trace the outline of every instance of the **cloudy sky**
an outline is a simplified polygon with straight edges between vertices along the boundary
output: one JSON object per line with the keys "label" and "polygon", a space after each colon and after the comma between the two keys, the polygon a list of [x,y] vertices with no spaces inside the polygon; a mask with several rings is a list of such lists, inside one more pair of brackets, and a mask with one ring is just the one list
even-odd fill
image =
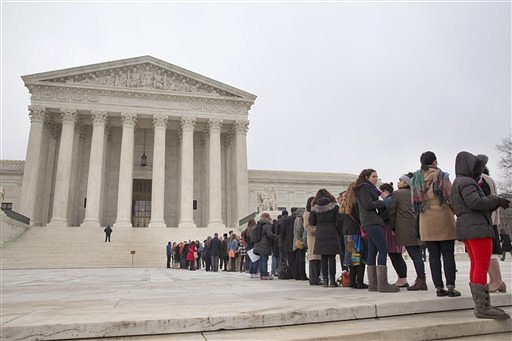
{"label": "cloudy sky", "polygon": [[1,159],[24,159],[30,125],[28,114],[29,94],[19,76],[23,75],[145,55],[150,55],[259,96],[249,114],[248,161],[250,169],[292,170],[358,173],[364,168],[376,168],[383,181],[395,181],[404,172],[418,169],[420,152],[431,150],[437,154],[440,166],[453,175],[455,155],[462,150],[489,155],[491,172],[498,177],[496,144],[511,133],[511,5],[509,1],[493,2],[260,2],[188,3],[170,2],[118,3],[12,2],[2,1],[2,38]]}

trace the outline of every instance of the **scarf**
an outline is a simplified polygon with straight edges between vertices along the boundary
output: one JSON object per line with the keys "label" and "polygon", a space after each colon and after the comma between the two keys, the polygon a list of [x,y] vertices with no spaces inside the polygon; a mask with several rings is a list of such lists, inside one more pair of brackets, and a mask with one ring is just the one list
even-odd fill
{"label": "scarf", "polygon": [[411,193],[414,212],[417,214],[421,212],[425,212],[429,207],[424,203],[428,201],[428,190],[432,184],[434,196],[439,200],[440,207],[448,203],[451,191],[451,184],[449,178],[449,174],[436,167],[433,178],[431,183],[427,184],[424,177],[424,171],[421,169],[415,172],[411,180]]}
{"label": "scarf", "polygon": [[370,187],[373,193],[377,195],[378,196],[380,196],[382,193],[374,184],[367,180],[366,181],[366,182]]}

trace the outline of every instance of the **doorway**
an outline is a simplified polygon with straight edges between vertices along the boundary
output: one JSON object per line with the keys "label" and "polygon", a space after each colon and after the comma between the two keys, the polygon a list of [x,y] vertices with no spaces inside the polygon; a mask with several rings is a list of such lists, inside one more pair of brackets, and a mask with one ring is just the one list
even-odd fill
{"label": "doorway", "polygon": [[133,190],[132,213],[132,227],[148,227],[151,217],[151,199],[152,181],[145,179],[133,179]]}

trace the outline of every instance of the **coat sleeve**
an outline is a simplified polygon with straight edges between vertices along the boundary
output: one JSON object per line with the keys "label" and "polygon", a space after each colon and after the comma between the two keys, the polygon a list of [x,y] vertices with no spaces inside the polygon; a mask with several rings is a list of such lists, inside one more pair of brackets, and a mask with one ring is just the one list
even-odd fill
{"label": "coat sleeve", "polygon": [[365,210],[373,210],[379,208],[385,208],[386,204],[381,200],[373,200],[372,196],[371,195],[371,190],[368,185],[363,185],[361,189],[359,190],[358,195],[360,199],[361,204]]}
{"label": "coat sleeve", "polygon": [[495,209],[498,204],[498,199],[494,196],[490,196],[486,197],[484,196],[480,196],[478,189],[475,184],[468,184],[460,189],[460,193],[464,202],[468,205],[468,207],[474,210],[479,211],[486,211]]}
{"label": "coat sleeve", "polygon": [[394,231],[396,227],[396,219],[398,203],[399,200],[398,197],[394,196],[392,196],[391,201],[389,214],[390,224],[391,229]]}
{"label": "coat sleeve", "polygon": [[315,212],[313,210],[310,214],[309,218],[308,221],[309,219],[309,224],[313,226],[317,226],[317,217]]}
{"label": "coat sleeve", "polygon": [[304,215],[307,218],[305,219],[304,220],[304,227],[309,233],[314,234],[316,229],[316,227],[311,225],[309,222],[310,213],[309,212],[305,212]]}
{"label": "coat sleeve", "polygon": [[269,224],[265,224],[265,228],[264,231],[266,235],[267,235],[270,240],[275,240],[273,239],[277,238],[277,234],[276,236],[273,232],[272,234],[272,225]]}

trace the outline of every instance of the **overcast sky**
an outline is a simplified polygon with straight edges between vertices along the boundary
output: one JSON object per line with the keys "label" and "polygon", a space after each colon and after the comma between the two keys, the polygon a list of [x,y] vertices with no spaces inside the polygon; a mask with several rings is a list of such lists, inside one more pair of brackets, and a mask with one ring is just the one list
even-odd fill
{"label": "overcast sky", "polygon": [[2,38],[1,159],[25,159],[30,124],[28,116],[29,94],[19,76],[145,55],[152,56],[257,95],[255,104],[249,114],[248,165],[250,169],[293,170],[328,172],[358,173],[365,168],[376,168],[383,181],[396,181],[401,174],[419,168],[419,154],[430,149],[437,154],[439,165],[454,177],[454,158],[462,150],[490,155],[491,174],[498,177],[496,144],[511,133],[511,2],[470,2],[393,3],[389,2],[297,3],[83,3],[2,2]]}

